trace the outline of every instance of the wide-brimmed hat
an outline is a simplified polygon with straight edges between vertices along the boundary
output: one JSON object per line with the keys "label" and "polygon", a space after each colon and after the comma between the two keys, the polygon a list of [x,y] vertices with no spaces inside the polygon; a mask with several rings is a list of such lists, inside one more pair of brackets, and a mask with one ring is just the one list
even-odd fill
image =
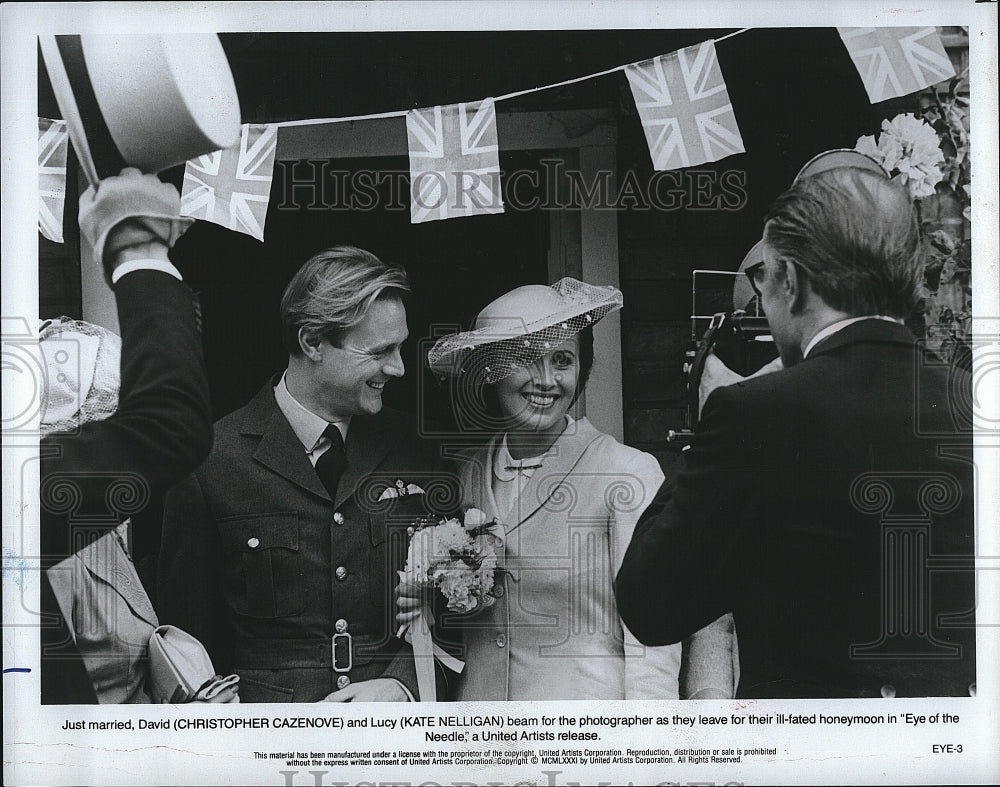
{"label": "wide-brimmed hat", "polygon": [[567,276],[552,285],[529,285],[516,288],[488,304],[479,314],[472,330],[448,335],[439,339],[427,355],[431,370],[444,377],[455,377],[475,369],[478,381],[491,385],[505,378],[516,369],[529,366],[554,348],[623,306],[623,295],[616,287],[591,285]]}
{"label": "wide-brimmed hat", "polygon": [[856,150],[845,148],[841,149],[832,149],[818,154],[811,159],[802,167],[793,180],[793,184],[807,177],[811,177],[832,169],[844,167],[862,169],[879,174],[888,179],[889,175],[881,165],[869,156]]}
{"label": "wide-brimmed hat", "polygon": [[240,108],[231,71],[217,34],[146,35],[142,34],[44,35],[38,38],[52,86],[80,164],[91,186],[129,165],[151,174],[208,153],[236,145],[240,136]]}

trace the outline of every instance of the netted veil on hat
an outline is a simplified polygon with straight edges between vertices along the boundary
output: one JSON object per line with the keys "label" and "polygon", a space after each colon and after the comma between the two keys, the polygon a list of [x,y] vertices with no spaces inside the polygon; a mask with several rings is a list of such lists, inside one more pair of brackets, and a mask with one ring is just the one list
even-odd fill
{"label": "netted veil on hat", "polygon": [[39,327],[39,347],[46,367],[41,400],[40,433],[45,434],[75,430],[85,423],[106,419],[117,410],[120,382],[121,338],[106,328],[85,321],[62,317],[58,319],[44,321]]}
{"label": "netted veil on hat", "polygon": [[621,308],[623,304],[622,292],[615,287],[591,285],[570,277],[566,277],[551,285],[528,285],[514,289],[490,303],[478,315],[473,330],[447,335],[438,340],[428,354],[429,365],[434,372],[443,377],[454,377],[474,371],[477,380],[487,384],[493,384],[507,377],[516,369],[529,366],[561,343],[573,337],[586,327],[594,325],[608,314]]}

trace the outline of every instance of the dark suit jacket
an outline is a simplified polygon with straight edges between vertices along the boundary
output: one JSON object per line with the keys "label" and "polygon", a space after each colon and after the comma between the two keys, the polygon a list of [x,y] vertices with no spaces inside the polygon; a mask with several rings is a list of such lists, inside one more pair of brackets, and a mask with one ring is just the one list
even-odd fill
{"label": "dark suit jacket", "polygon": [[[457,489],[448,485],[436,446],[418,438],[411,418],[386,408],[376,416],[353,416],[345,445],[349,466],[341,480],[337,500],[331,500],[274,397],[272,380],[247,405],[217,422],[215,444],[207,462],[166,497],[159,570],[158,611],[162,622],[176,624],[204,641],[219,673],[238,672],[242,702],[318,701],[337,689],[341,675],[354,682],[381,677],[397,677],[416,695],[412,653],[394,635],[396,571],[404,566],[408,541],[406,526],[432,509],[448,511],[457,506]],[[351,637],[351,662],[342,649],[335,663],[330,657],[338,620]],[[399,482],[417,485],[427,493],[378,500]],[[346,638],[339,637],[338,648],[348,647]]]}
{"label": "dark suit jacket", "polygon": [[869,320],[853,324],[819,343],[802,363],[786,370],[719,389],[706,402],[701,423],[673,489],[663,489],[638,524],[615,585],[620,615],[641,642],[652,645],[676,642],[729,609],[735,613],[742,671],[740,697],[848,697],[967,695],[975,678],[973,535],[974,500],[971,437],[961,409],[970,403],[968,375],[921,356],[909,331],[892,323]]}
{"label": "dark suit jacket", "polygon": [[[211,444],[211,418],[208,385],[190,290],[174,277],[158,271],[135,271],[124,276],[115,287],[122,342],[121,377],[118,410],[106,420],[84,424],[74,433],[51,433],[40,441],[41,554],[43,567],[53,565],[131,516],[141,513],[203,460]],[[43,571],[41,583],[42,607],[46,615],[42,630],[42,703],[73,703],[97,701]]]}

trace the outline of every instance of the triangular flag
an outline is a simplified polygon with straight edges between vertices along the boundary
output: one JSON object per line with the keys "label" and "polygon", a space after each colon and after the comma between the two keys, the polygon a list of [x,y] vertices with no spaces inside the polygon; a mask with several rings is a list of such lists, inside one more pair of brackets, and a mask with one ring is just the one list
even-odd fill
{"label": "triangular flag", "polygon": [[839,27],[838,31],[863,82],[871,103],[907,95],[952,77],[955,73],[951,62],[943,47],[935,27],[903,27],[867,28]]}
{"label": "triangular flag", "polygon": [[40,233],[46,238],[57,243],[63,243],[63,222],[66,187],[66,172],[68,137],[65,121],[38,118],[38,152],[39,206],[38,225]]}
{"label": "triangular flag", "polygon": [[181,215],[209,221],[263,241],[264,227],[269,201],[276,148],[278,125],[243,124],[238,145],[191,160],[186,163],[181,200]]}
{"label": "triangular flag", "polygon": [[655,170],[668,170],[697,165],[745,152],[741,136],[718,61],[713,40],[663,56],[626,66],[625,71],[641,121]]}
{"label": "triangular flag", "polygon": [[411,179],[411,224],[469,215],[504,213],[501,193],[495,106],[493,99],[407,111],[406,119]]}

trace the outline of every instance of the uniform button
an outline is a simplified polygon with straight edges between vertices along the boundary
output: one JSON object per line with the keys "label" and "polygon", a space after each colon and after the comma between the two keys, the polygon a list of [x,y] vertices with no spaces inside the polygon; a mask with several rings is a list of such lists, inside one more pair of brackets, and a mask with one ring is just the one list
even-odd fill
{"label": "uniform button", "polygon": [[247,542],[247,544],[250,548],[254,548],[258,547],[260,543],[259,539],[255,537],[251,537]]}
{"label": "uniform button", "polygon": [[497,636],[495,641],[497,646],[500,648],[504,647],[506,643],[506,638],[502,634]]}
{"label": "uniform button", "polygon": [[337,680],[337,685],[338,689],[343,689],[347,687],[350,683],[350,678],[346,675],[340,675]]}
{"label": "uniform button", "polygon": [[347,569],[343,566],[338,566],[335,571],[335,573],[337,580],[342,581],[346,579],[347,575]]}
{"label": "uniform button", "polygon": [[881,687],[881,696],[884,698],[896,698],[896,690],[894,686],[890,684],[886,684]]}
{"label": "uniform button", "polygon": [[333,518],[334,523],[338,525],[343,525],[345,521],[345,516],[339,511],[334,513]]}
{"label": "uniform button", "polygon": [[338,619],[335,624],[335,629],[336,633],[341,634],[346,632],[348,627],[347,621],[344,619]]}

